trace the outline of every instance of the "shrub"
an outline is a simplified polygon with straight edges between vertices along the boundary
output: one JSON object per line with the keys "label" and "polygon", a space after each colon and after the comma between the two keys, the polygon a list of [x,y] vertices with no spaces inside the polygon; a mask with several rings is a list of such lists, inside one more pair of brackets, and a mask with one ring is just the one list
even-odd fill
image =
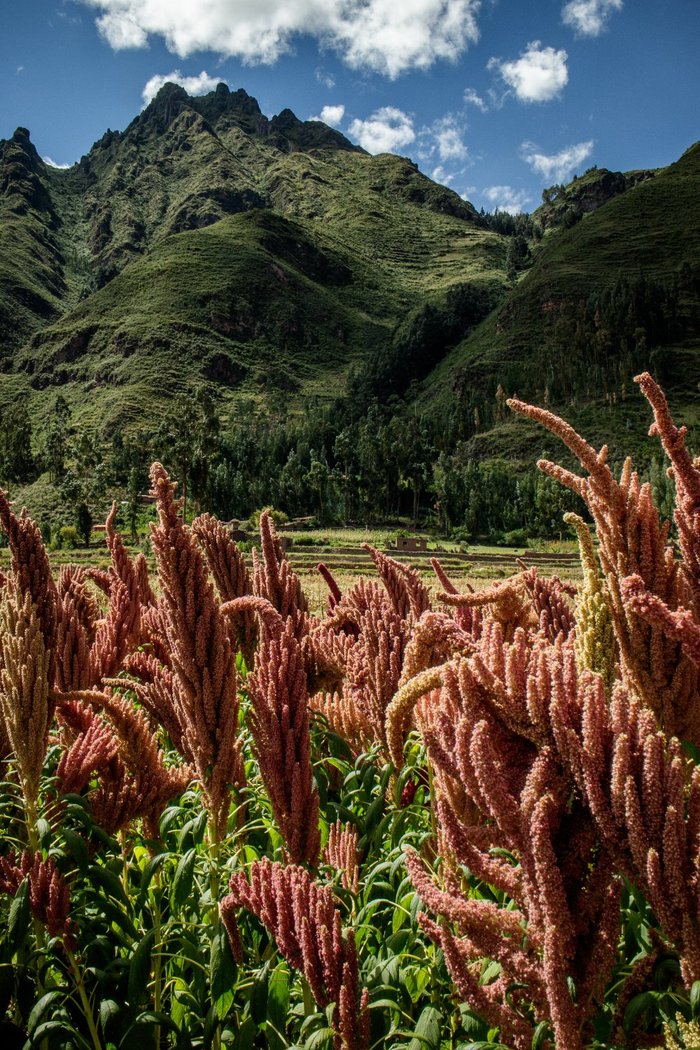
{"label": "shrub", "polygon": [[278,527],[287,523],[289,519],[287,513],[269,506],[253,511],[248,520],[248,527],[256,531],[259,527],[261,515],[267,511],[272,518],[274,524]]}
{"label": "shrub", "polygon": [[60,527],[59,532],[59,545],[62,550],[70,550],[77,549],[80,545],[80,537],[77,528],[73,525],[65,525]]}

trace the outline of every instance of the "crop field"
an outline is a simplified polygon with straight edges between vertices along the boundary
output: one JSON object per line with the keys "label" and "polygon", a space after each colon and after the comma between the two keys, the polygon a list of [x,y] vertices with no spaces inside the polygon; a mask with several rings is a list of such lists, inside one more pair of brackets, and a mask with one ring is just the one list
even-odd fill
{"label": "crop field", "polygon": [[206,514],[185,525],[172,481],[160,462],[150,468],[156,513],[146,554],[125,544],[109,514],[102,557],[94,549],[49,559],[38,528],[0,495],[0,524],[9,546],[0,581],[0,822],[0,1025],[8,1045],[46,1050],[223,1050],[381,1050],[626,1050],[698,1046],[700,1028],[700,475],[656,383],[639,376],[675,480],[675,533],[659,517],[650,491],[627,464],[619,479],[589,444],[552,413],[515,401],[512,407],[560,437],[581,465],[577,474],[544,461],[542,469],[580,494],[594,525],[567,513],[579,550],[381,550],[374,534],[278,532],[265,511],[253,549],[244,555],[222,523]]}

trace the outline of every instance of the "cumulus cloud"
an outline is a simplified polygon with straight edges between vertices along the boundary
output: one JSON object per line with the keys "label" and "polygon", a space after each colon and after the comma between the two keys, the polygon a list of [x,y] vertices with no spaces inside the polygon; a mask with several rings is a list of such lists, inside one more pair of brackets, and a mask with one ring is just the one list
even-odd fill
{"label": "cumulus cloud", "polygon": [[483,189],[482,195],[495,210],[513,215],[521,213],[526,210],[526,206],[531,203],[531,199],[525,190],[518,190],[508,185],[494,185]]}
{"label": "cumulus cloud", "polygon": [[73,166],[69,163],[58,163],[53,160],[50,156],[44,156],[42,159],[47,166],[57,169],[64,170]]}
{"label": "cumulus cloud", "polygon": [[334,48],[351,67],[370,70],[394,77],[409,69],[426,69],[438,60],[456,60],[478,37],[477,16],[482,0],[408,0],[404,3],[387,0],[257,0],[81,0],[99,13],[96,24],[103,38],[115,49],[146,47],[150,36],[162,36],[169,50],[183,58],[198,50],[208,50],[249,63],[272,63],[291,48],[297,34],[313,34],[322,45]]}
{"label": "cumulus cloud", "polygon": [[519,100],[525,102],[542,102],[549,101],[558,96],[568,82],[567,57],[566,51],[542,46],[540,41],[532,41],[517,60],[505,61],[493,57],[488,64],[488,68],[498,72],[509,88],[513,90]]}
{"label": "cumulus cloud", "polygon": [[446,115],[435,122],[432,127],[432,133],[435,139],[435,147],[441,161],[462,161],[467,159],[468,150],[462,138],[463,130],[459,125],[455,117],[451,115]]}
{"label": "cumulus cloud", "polygon": [[488,111],[488,105],[484,99],[472,88],[466,88],[464,92],[464,101],[465,105],[471,105],[483,112]]}
{"label": "cumulus cloud", "polygon": [[443,185],[448,186],[453,182],[456,176],[455,174],[448,173],[444,167],[440,165],[434,168],[430,176],[432,180]]}
{"label": "cumulus cloud", "polygon": [[210,76],[207,72],[203,71],[199,75],[185,76],[179,70],[175,70],[170,73],[155,75],[149,79],[142,91],[143,105],[148,105],[166,83],[175,83],[181,86],[190,96],[200,96],[215,90],[218,83],[222,82],[222,78]]}
{"label": "cumulus cloud", "polygon": [[368,152],[374,154],[397,151],[413,142],[416,137],[412,117],[396,107],[387,106],[377,110],[366,120],[354,119],[350,124],[349,133]]}
{"label": "cumulus cloud", "polygon": [[568,180],[579,166],[590,157],[594,144],[593,139],[563,148],[559,153],[549,155],[539,152],[534,144],[525,142],[521,148],[521,155],[534,171],[540,175],[548,182],[563,182]]}
{"label": "cumulus cloud", "polygon": [[342,103],[337,105],[327,105],[323,107],[319,116],[313,116],[308,119],[312,120],[318,120],[332,127],[339,127],[343,120],[345,112],[345,107]]}
{"label": "cumulus cloud", "polygon": [[571,0],[562,8],[562,20],[580,36],[598,36],[603,32],[612,14],[622,9],[624,0]]}

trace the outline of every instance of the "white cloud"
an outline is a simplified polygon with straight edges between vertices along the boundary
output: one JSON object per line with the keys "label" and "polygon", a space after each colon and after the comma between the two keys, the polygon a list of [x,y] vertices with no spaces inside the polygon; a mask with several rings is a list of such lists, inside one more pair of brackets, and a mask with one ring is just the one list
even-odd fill
{"label": "white cloud", "polygon": [[57,169],[64,170],[74,166],[69,163],[58,163],[53,160],[50,156],[44,156],[42,159],[47,166]]}
{"label": "white cloud", "polygon": [[435,138],[435,143],[440,161],[451,161],[467,160],[468,150],[462,138],[463,131],[453,116],[448,114],[433,123],[432,132]]}
{"label": "white cloud", "polygon": [[562,21],[580,36],[598,36],[603,32],[611,15],[623,8],[623,0],[571,0],[562,8]]}
{"label": "white cloud", "polygon": [[144,106],[151,102],[161,88],[168,82],[180,85],[190,96],[200,96],[215,90],[216,86],[222,81],[222,77],[213,77],[204,71],[194,76],[185,76],[179,70],[175,70],[170,73],[155,75],[149,79],[143,89],[142,94]]}
{"label": "white cloud", "polygon": [[484,99],[472,88],[466,88],[464,92],[464,101],[465,105],[471,105],[483,112],[488,111],[488,105]]}
{"label": "white cloud", "polygon": [[531,199],[525,190],[517,190],[508,185],[496,185],[485,188],[482,192],[483,196],[495,210],[501,211],[513,215],[521,213],[526,210],[526,206],[531,203]]}
{"label": "white cloud", "polygon": [[[148,33],[133,14],[127,10],[117,9],[113,11],[107,10],[107,12],[98,18],[96,23],[100,33],[115,51],[133,48],[145,48],[148,43]],[[108,7],[112,5],[97,5],[90,3],[90,6]]]}
{"label": "white cloud", "polygon": [[366,120],[354,119],[349,128],[349,134],[358,141],[361,146],[370,153],[375,154],[387,152],[395,152],[413,142],[416,136],[411,117],[398,108],[387,106],[379,109]]}
{"label": "white cloud", "polygon": [[317,81],[330,90],[335,87],[335,79],[332,75],[327,73],[322,68],[317,68],[315,71],[315,76]]}
{"label": "white cloud", "polygon": [[509,87],[513,90],[520,101],[527,102],[544,102],[555,98],[562,90],[568,81],[567,58],[566,51],[542,46],[540,41],[532,41],[517,60],[508,61],[492,58],[488,64],[488,68],[497,71]]}
{"label": "white cloud", "polygon": [[227,57],[235,57],[246,63],[271,63],[292,47],[293,38],[301,33],[315,36],[321,45],[333,47],[351,67],[367,69],[394,77],[409,69],[426,69],[438,60],[456,60],[479,36],[476,18],[483,0],[350,0],[213,0],[80,0],[98,12],[97,25],[102,36],[115,50],[146,47],[150,36],[161,36],[170,51],[184,58],[196,51],[210,50]]}
{"label": "white cloud", "polygon": [[532,168],[536,172],[549,182],[563,182],[568,180],[579,166],[590,157],[594,144],[593,140],[566,147],[557,154],[548,155],[538,152],[537,147],[530,143],[524,143],[521,148],[521,154],[523,158]]}
{"label": "white cloud", "polygon": [[24,65],[18,65],[16,69],[16,75],[19,75],[23,73],[25,68]]}
{"label": "white cloud", "polygon": [[434,181],[448,187],[454,180],[457,175],[448,173],[443,166],[439,165],[432,171],[430,178]]}
{"label": "white cloud", "polygon": [[440,176],[433,174],[433,179],[445,183],[447,176],[445,164],[449,165],[462,161],[462,170],[452,172],[449,178],[453,179],[464,171],[465,162],[470,162],[469,150],[463,139],[465,128],[459,116],[449,113],[437,119],[430,125],[423,126],[418,133],[417,157],[425,164],[437,165],[435,170],[441,172]]}
{"label": "white cloud", "polygon": [[312,120],[318,120],[332,127],[339,127],[343,120],[345,112],[345,107],[342,103],[337,105],[327,105],[323,107],[319,116],[313,116],[308,119]]}

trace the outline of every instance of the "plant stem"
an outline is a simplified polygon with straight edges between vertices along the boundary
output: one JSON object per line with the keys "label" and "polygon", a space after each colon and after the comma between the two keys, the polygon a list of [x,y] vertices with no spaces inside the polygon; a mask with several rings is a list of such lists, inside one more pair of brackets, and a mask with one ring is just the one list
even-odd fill
{"label": "plant stem", "polygon": [[316,1012],[316,1005],[310,987],[306,979],[302,974],[301,980],[304,1010],[305,1017],[308,1017]]}
{"label": "plant stem", "polygon": [[220,888],[219,879],[219,871],[221,859],[220,842],[215,816],[211,814],[207,834],[208,845],[210,880],[210,889],[212,901],[212,912],[210,917],[213,923],[218,919],[218,901]]}
{"label": "plant stem", "polygon": [[[155,931],[154,948],[154,1012],[161,1013],[162,1007],[162,981],[161,928],[161,873],[159,868],[155,873],[154,878],[155,887],[154,892],[154,927]],[[160,1025],[156,1025],[154,1029],[154,1041],[156,1050],[160,1048]]]}
{"label": "plant stem", "polygon": [[97,1029],[92,1009],[85,987],[82,975],[76,959],[72,952],[66,948],[66,954],[69,961],[75,984],[79,994],[84,1014],[90,1033],[94,1050],[102,1050],[102,1046]]}
{"label": "plant stem", "polygon": [[122,829],[119,834],[119,838],[122,854],[122,884],[125,897],[128,901],[129,895],[129,880],[128,867],[127,844],[126,830]]}
{"label": "plant stem", "polygon": [[[212,924],[216,924],[219,917],[218,907],[219,903],[219,878],[220,856],[220,842],[217,824],[214,814],[210,813],[207,835],[209,850],[210,891],[212,900],[212,906],[210,914],[210,920]],[[221,1032],[217,1023],[212,1036],[212,1050],[221,1050]]]}

